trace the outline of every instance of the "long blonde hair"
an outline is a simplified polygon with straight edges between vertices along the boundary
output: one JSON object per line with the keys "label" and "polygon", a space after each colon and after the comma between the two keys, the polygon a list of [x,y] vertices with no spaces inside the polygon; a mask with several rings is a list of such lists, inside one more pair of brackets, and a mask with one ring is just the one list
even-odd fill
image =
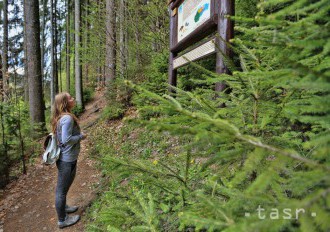
{"label": "long blonde hair", "polygon": [[51,122],[52,132],[55,133],[56,133],[57,124],[60,118],[64,115],[69,115],[73,118],[79,128],[78,120],[77,117],[73,114],[71,112],[68,103],[69,97],[69,93],[65,92],[61,92],[55,96],[54,106],[53,109]]}

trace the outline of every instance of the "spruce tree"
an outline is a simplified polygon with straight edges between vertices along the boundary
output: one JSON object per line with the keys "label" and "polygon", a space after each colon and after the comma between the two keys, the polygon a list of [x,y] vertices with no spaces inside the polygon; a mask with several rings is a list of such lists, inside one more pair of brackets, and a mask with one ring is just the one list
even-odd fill
{"label": "spruce tree", "polygon": [[[196,64],[190,65],[196,70],[202,71],[203,75],[191,80],[198,87],[186,92],[177,87],[176,99],[168,95],[160,95],[139,85],[128,82],[139,94],[140,123],[157,132],[171,133],[170,141],[178,140],[180,145],[174,154],[162,153],[153,161],[138,154],[131,153],[134,142],[118,153],[115,146],[104,146],[102,151],[106,154],[103,160],[112,182],[104,196],[97,225],[113,231],[125,230],[130,231],[313,231],[326,231],[330,230],[329,217],[329,149],[330,137],[329,124],[330,64],[329,60],[330,44],[329,15],[330,7],[326,0],[308,1],[304,0],[290,1],[272,0],[259,3],[257,17],[249,18],[240,16],[234,17],[236,21],[236,36],[231,42],[236,56],[234,61],[226,61],[233,75],[218,75]],[[220,81],[226,81],[230,89],[216,98],[211,86]],[[224,102],[227,108],[219,108]]]}

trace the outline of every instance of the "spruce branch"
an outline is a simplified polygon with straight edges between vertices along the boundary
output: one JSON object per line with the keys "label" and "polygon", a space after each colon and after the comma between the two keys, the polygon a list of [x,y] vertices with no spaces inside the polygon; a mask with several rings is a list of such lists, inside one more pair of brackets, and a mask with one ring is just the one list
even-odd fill
{"label": "spruce branch", "polygon": [[212,124],[226,130],[231,134],[235,136],[238,139],[246,142],[252,145],[259,147],[278,153],[305,163],[314,166],[318,166],[325,170],[330,171],[330,168],[314,161],[303,157],[297,153],[288,152],[269,145],[263,143],[256,138],[249,136],[241,134],[238,128],[231,124],[225,120],[219,119],[214,119],[210,117],[210,116],[203,113],[197,112],[199,113],[191,112],[182,108],[181,106],[176,100],[169,96],[164,96],[165,98],[169,98],[174,105],[175,106],[180,106],[176,108],[177,111],[192,118],[201,120]]}
{"label": "spruce branch", "polygon": [[190,190],[185,179],[180,176],[179,173],[176,172],[168,166],[163,163],[164,162],[159,162],[159,164],[166,168],[168,170],[172,173],[174,173],[169,176],[174,177],[178,180],[183,183],[186,188]]}

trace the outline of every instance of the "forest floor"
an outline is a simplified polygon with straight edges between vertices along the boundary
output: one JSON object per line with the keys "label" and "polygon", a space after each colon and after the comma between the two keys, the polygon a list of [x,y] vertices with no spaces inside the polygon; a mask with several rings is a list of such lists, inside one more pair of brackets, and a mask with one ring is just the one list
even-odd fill
{"label": "forest floor", "polygon": [[[69,205],[79,205],[79,210],[75,213],[82,216],[82,220],[75,225],[59,231],[57,224],[57,217],[55,209],[55,190],[57,178],[57,170],[56,165],[46,166],[42,164],[41,155],[35,160],[34,164],[28,167],[28,174],[22,175],[16,180],[8,185],[3,192],[3,196],[0,200],[0,232],[32,232],[45,231],[49,232],[60,231],[84,231],[84,216],[88,207],[96,195],[96,189],[101,180],[101,175],[97,168],[97,162],[89,157],[89,149],[91,142],[88,137],[81,144],[81,150],[78,161],[77,174],[68,194],[67,199]],[[79,118],[82,130],[88,135],[88,132],[92,130],[106,104],[104,93],[99,91],[95,93],[94,98],[85,106],[85,111]]]}

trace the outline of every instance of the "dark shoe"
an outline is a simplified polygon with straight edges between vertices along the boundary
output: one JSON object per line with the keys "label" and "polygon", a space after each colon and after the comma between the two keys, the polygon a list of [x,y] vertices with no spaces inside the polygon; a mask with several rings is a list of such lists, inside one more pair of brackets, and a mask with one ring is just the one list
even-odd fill
{"label": "dark shoe", "polygon": [[58,222],[59,229],[60,228],[62,228],[70,226],[75,224],[79,221],[80,217],[79,215],[74,215],[70,216],[68,214],[65,220],[65,221],[62,222]]}
{"label": "dark shoe", "polygon": [[65,212],[68,213],[72,213],[77,211],[79,207],[77,206],[66,206],[65,208]]}

